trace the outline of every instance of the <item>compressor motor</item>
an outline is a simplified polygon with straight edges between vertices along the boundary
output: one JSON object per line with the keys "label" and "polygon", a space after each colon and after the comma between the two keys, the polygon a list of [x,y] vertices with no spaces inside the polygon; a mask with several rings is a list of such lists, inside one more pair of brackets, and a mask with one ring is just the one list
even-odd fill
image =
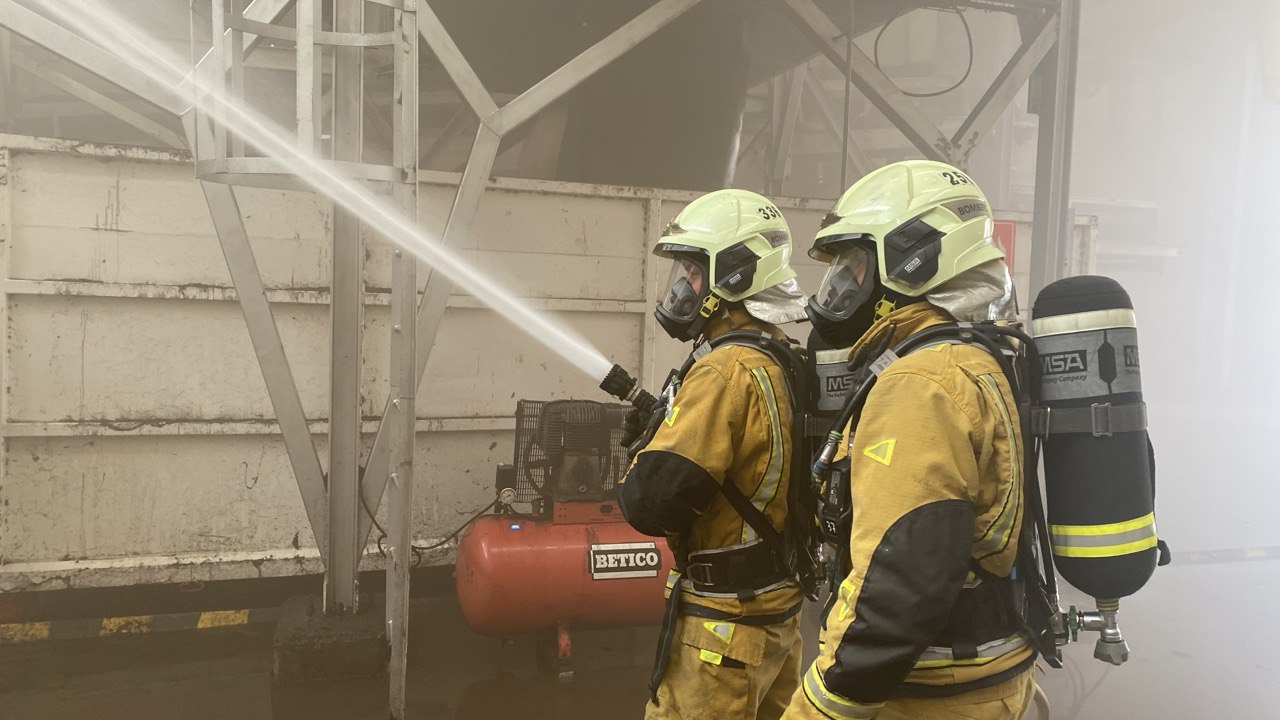
{"label": "compressor motor", "polygon": [[666,544],[638,533],[625,522],[618,507],[616,486],[629,466],[620,441],[627,406],[582,400],[519,401],[516,410],[516,434],[512,465],[500,465],[497,474],[497,511],[474,522],[460,542],[454,583],[464,617],[473,631],[488,635],[511,635],[553,630],[559,634],[560,662],[566,662],[569,628],[655,624],[661,619],[666,572],[675,562]]}

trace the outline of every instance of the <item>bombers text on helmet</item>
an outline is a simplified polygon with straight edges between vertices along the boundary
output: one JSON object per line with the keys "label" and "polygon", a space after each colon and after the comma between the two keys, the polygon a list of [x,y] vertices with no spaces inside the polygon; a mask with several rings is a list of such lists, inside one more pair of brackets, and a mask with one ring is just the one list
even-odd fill
{"label": "bombers text on helmet", "polygon": [[766,198],[750,191],[725,189],[703,195],[688,205],[667,227],[653,251],[655,255],[675,259],[671,277],[655,310],[658,321],[672,337],[684,341],[695,339],[723,301],[742,301],[796,277],[789,263],[791,244],[789,228],[777,207]]}
{"label": "bombers text on helmet", "polygon": [[916,160],[894,163],[870,173],[847,190],[823,221],[809,256],[831,263],[821,288],[810,304],[811,311],[831,322],[847,320],[869,297],[874,280],[886,290],[908,297],[920,297],[962,273],[990,261],[1002,259],[1004,254],[992,241],[992,216],[986,197],[965,173],[950,165],[936,161]]}

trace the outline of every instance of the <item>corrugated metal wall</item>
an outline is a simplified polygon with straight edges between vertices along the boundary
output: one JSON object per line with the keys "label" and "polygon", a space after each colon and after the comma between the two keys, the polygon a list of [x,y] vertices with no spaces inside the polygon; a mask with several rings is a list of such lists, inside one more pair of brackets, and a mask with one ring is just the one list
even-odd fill
{"label": "corrugated metal wall", "polygon": [[[293,574],[321,569],[272,410],[202,195],[186,158],[152,151],[0,136],[0,267],[3,271],[2,468],[0,479],[0,591]],[[661,229],[693,195],[660,190],[497,179],[486,194],[466,254],[535,306],[555,313],[610,358],[628,368],[641,368],[647,385],[654,387],[687,351],[658,330],[649,313],[667,266],[647,253]],[[510,461],[516,399],[604,398],[593,381],[459,289],[451,300],[419,393],[418,460],[413,517],[418,538],[440,537],[492,498],[493,467]],[[305,194],[242,187],[238,196],[303,404],[324,460],[328,384],[329,203]],[[367,237],[363,406],[369,443],[387,396],[389,246]],[[815,287],[821,271],[803,254],[829,201],[779,201],[796,235],[802,285]],[[440,229],[452,198],[455,175],[428,174],[423,185],[421,213],[427,226]],[[1026,223],[1019,222],[1019,259],[1029,258]]]}

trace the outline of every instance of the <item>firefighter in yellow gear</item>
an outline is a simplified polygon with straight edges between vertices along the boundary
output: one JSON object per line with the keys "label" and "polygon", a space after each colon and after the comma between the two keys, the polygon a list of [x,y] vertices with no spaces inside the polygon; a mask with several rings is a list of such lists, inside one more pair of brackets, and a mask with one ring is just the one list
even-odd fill
{"label": "firefighter in yellow gear", "polygon": [[[793,720],[941,719],[1014,720],[1021,718],[1034,694],[1033,666],[1036,655],[1013,608],[1018,598],[1012,578],[1022,519],[1022,441],[1016,401],[1000,365],[986,349],[959,342],[940,342],[889,361],[846,431],[851,518],[845,574],[825,616],[818,659],[809,667],[784,717]],[[853,342],[853,358],[864,348],[892,347],[919,330],[943,323],[1014,319],[1016,308],[1003,253],[991,242],[991,213],[985,197],[968,176],[954,167],[929,160],[891,164],[864,177],[844,194],[823,223],[811,255],[830,263],[825,279],[806,309],[824,338],[840,346]]]}
{"label": "firefighter in yellow gear", "polygon": [[627,520],[642,533],[666,537],[678,561],[668,580],[667,610],[645,715],[649,719],[775,719],[781,716],[800,680],[801,646],[798,614],[803,600],[793,568],[779,542],[785,528],[792,457],[793,401],[786,372],[771,354],[755,346],[721,340],[753,335],[773,347],[787,343],[777,324],[803,319],[805,301],[789,265],[790,233],[778,209],[766,198],[743,190],[721,190],[695,200],[671,222],[653,252],[676,262],[655,314],[663,328],[675,339],[695,342],[698,349],[664,391],[666,402],[647,426],[653,428],[620,486],[620,506]]}

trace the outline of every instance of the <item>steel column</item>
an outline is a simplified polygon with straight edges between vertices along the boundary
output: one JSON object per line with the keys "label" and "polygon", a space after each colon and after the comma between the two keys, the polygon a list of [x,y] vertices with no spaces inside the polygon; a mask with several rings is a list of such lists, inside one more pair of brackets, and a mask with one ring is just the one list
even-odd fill
{"label": "steel column", "polygon": [[12,52],[11,34],[5,30],[0,30],[0,131],[13,133],[18,109],[19,98],[13,87],[13,65],[12,61],[15,56]]}
{"label": "steel column", "polygon": [[314,36],[321,13],[319,0],[298,0],[296,7],[296,26],[297,30],[296,51],[296,122],[299,148],[304,152],[318,151],[319,129],[317,125],[321,116],[317,94],[319,88],[320,64],[317,60],[316,46]]}
{"label": "steel column", "polygon": [[[393,250],[392,271],[390,374],[390,416],[384,416],[384,423],[391,422],[388,432],[392,470],[387,501],[389,567],[386,572],[386,608],[387,630],[391,653],[389,667],[390,688],[389,703],[391,720],[404,720],[405,711],[410,581],[409,571],[412,563],[412,497],[414,473],[417,374],[415,365],[416,339],[417,262],[414,257],[397,248]],[[415,12],[394,10],[394,22],[397,41],[393,48],[394,104],[392,113],[393,161],[403,174],[402,181],[394,185],[393,192],[397,203],[408,218],[417,218],[418,188],[416,173],[418,154],[418,34]]]}
{"label": "steel column", "polygon": [[1017,50],[952,137],[953,151],[958,164],[966,164],[971,153],[992,128],[1021,90],[1032,73],[1054,46],[1059,35],[1060,19],[1057,11],[1051,11],[1045,18],[1044,22]]}
{"label": "steel column", "polygon": [[[363,306],[361,224],[358,216],[335,204],[332,241],[330,407],[328,495],[329,499],[329,562],[325,570],[325,613],[352,612],[358,608],[358,569],[364,543],[358,532],[361,516],[359,479],[361,404],[360,399],[362,316]],[[334,52],[333,160],[360,162],[363,88],[361,49],[337,46]],[[338,32],[361,32],[364,11],[362,3],[340,2],[335,4],[334,29]]]}
{"label": "steel column", "polygon": [[[489,178],[501,138],[486,126],[480,125],[469,159],[443,231],[442,242],[449,247],[458,247],[469,234],[478,210],[479,202]],[[416,342],[415,363],[415,380],[420,383],[453,286],[447,277],[435,271],[429,271],[424,295],[417,309],[415,323]],[[390,440],[387,426],[384,422],[379,428],[367,462],[365,474],[366,481],[362,490],[364,501],[372,507],[379,503],[387,481],[390,458]],[[371,520],[362,515],[360,537],[365,539],[371,527]]]}
{"label": "steel column", "polygon": [[1040,119],[1037,154],[1029,296],[1033,299],[1042,287],[1065,275],[1067,265],[1065,256],[1071,246],[1069,216],[1071,150],[1073,129],[1079,13],[1078,0],[1062,0],[1056,49],[1047,56],[1040,66],[1042,85],[1037,109]]}
{"label": "steel column", "polygon": [[846,34],[811,0],[778,0],[781,8],[831,62],[899,129],[926,158],[946,162],[951,160],[951,142],[879,68],[858,48],[850,43],[847,58],[845,49],[836,44],[835,39]]}

